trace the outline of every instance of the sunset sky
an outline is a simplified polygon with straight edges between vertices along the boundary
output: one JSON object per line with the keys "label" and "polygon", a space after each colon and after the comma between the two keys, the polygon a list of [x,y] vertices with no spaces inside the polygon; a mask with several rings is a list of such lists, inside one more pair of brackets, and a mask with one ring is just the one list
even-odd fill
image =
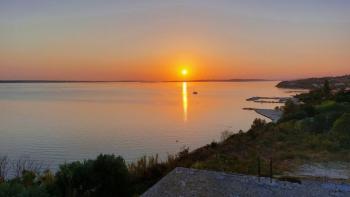
{"label": "sunset sky", "polygon": [[127,0],[121,1],[113,0],[59,0],[0,0],[0,80],[21,79],[68,80],[181,80],[181,71],[185,66],[188,70],[187,78],[196,79],[262,78],[269,79],[289,79],[318,76],[350,74],[350,0],[201,0]]}

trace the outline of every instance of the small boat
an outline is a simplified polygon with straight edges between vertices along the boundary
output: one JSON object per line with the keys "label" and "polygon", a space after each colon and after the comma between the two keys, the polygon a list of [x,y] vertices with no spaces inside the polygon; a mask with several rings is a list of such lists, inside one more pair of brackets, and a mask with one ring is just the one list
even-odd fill
{"label": "small boat", "polygon": [[196,95],[199,93],[197,91],[193,91],[193,94]]}

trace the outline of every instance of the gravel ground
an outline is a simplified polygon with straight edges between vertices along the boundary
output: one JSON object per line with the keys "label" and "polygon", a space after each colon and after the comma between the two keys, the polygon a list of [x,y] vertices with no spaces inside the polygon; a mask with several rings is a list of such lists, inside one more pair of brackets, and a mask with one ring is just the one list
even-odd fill
{"label": "gravel ground", "polygon": [[271,196],[296,197],[311,196],[319,197],[330,196],[350,196],[350,184],[338,183],[310,181],[302,181],[301,184],[282,181],[266,178],[260,178],[260,182],[258,178],[259,177],[236,174],[232,174],[220,172],[201,170],[182,168],[176,168],[151,188],[142,195],[142,197],[160,197],[164,196],[169,197],[192,197],[196,196],[207,197],[211,196],[220,197],[258,196],[264,197]]}

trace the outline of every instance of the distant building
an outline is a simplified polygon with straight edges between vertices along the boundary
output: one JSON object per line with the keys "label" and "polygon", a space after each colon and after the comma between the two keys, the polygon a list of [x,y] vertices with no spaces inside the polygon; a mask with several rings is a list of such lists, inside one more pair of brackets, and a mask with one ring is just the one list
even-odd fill
{"label": "distant building", "polygon": [[321,86],[319,84],[313,83],[312,86],[316,88],[319,88]]}
{"label": "distant building", "polygon": [[345,85],[345,83],[335,83],[334,86],[337,87],[344,87]]}

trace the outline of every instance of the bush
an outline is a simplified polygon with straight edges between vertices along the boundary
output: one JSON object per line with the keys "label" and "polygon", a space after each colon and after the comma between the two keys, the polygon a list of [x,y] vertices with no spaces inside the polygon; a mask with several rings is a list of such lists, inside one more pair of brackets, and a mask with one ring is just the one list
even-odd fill
{"label": "bush", "polygon": [[69,164],[65,164],[61,165],[59,170],[56,174],[56,183],[58,191],[60,196],[84,196],[88,194],[89,194],[90,190],[93,190],[92,180],[90,180],[92,169],[91,170],[92,162],[93,161],[87,161],[81,162],[77,161]]}
{"label": "bush", "polygon": [[23,184],[10,182],[11,183],[4,183],[0,184],[0,197],[48,197],[50,196],[45,189],[37,185],[26,188],[25,188]]}
{"label": "bush", "polygon": [[299,121],[298,120],[298,125],[301,130],[305,132],[320,133],[328,133],[331,129],[333,125],[333,124],[342,114],[343,113],[335,112],[328,112],[330,113],[325,113],[319,114],[314,117],[306,118]]}
{"label": "bush", "polygon": [[330,101],[328,100],[321,103],[321,104],[316,106],[316,109],[318,113],[336,112],[350,112],[350,104],[348,103],[339,103],[334,101]]}
{"label": "bush", "polygon": [[297,95],[297,98],[301,101],[305,103],[311,104],[315,104],[320,103],[323,99],[323,94],[321,90],[315,90],[311,91],[309,93],[305,93]]}
{"label": "bush", "polygon": [[340,142],[341,145],[350,148],[350,113],[344,113],[342,116],[335,121],[331,130],[331,131]]}
{"label": "bush", "polygon": [[129,173],[124,160],[122,157],[116,157],[113,155],[104,155],[100,154],[96,160],[89,160],[82,162],[77,161],[69,164],[62,165],[56,175],[56,181],[60,195],[63,196],[131,196],[130,192]]}
{"label": "bush", "polygon": [[227,130],[226,130],[222,132],[221,135],[220,142],[223,142],[229,138],[233,135],[234,135],[234,132]]}
{"label": "bush", "polygon": [[299,108],[297,104],[295,104],[295,102],[293,100],[289,99],[286,102],[284,108],[283,106],[283,110],[284,114],[288,115],[286,114],[296,113],[294,112],[298,111]]}
{"label": "bush", "polygon": [[350,113],[344,113],[342,116],[335,121],[333,126],[332,131],[333,132],[344,135],[349,135],[350,137]]}
{"label": "bush", "polygon": [[50,197],[50,196],[45,189],[39,186],[32,186],[34,187],[30,187],[25,190],[21,193],[20,197]]}
{"label": "bush", "polygon": [[24,189],[23,185],[16,183],[3,183],[1,184],[0,185],[0,196],[3,197],[11,196],[15,197],[20,195],[24,190]]}
{"label": "bush", "polygon": [[259,130],[264,129],[267,124],[265,120],[257,118],[253,121],[253,125],[252,123],[250,131],[251,130]]}
{"label": "bush", "polygon": [[338,102],[350,102],[350,92],[341,91],[339,92],[335,95],[335,100]]}
{"label": "bush", "polygon": [[96,185],[96,192],[97,196],[130,196],[129,173],[127,167],[123,158],[119,156],[118,158],[113,155],[99,155],[93,163],[93,171],[92,175],[94,176],[94,181]]}

